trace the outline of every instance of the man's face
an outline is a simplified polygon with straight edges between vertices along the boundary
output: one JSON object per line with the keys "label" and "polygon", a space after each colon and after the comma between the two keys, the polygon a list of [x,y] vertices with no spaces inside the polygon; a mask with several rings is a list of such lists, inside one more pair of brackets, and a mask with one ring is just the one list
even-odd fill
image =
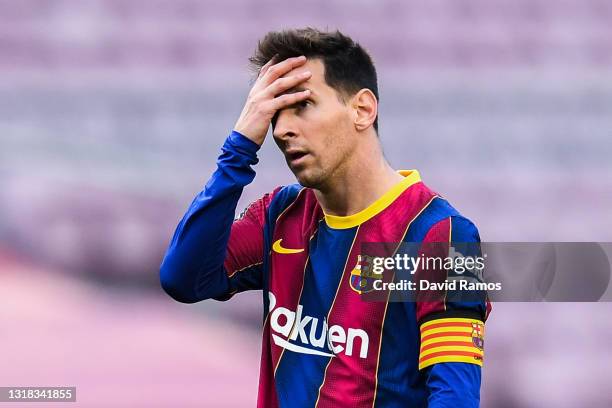
{"label": "man's face", "polygon": [[349,105],[342,102],[337,91],[326,84],[324,76],[324,63],[319,59],[309,59],[305,64],[289,72],[286,76],[291,76],[307,71],[313,72],[311,78],[290,91],[298,91],[307,89],[311,91],[309,99],[296,105],[289,107],[278,112],[273,130],[274,139],[284,155],[288,165],[301,185],[313,188],[321,187],[349,158],[355,147],[355,141],[353,136],[354,128],[350,113]]}

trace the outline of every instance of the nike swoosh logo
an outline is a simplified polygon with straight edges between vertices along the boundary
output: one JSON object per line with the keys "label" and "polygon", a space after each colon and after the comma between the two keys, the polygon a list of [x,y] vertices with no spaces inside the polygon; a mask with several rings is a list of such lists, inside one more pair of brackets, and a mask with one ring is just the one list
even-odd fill
{"label": "nike swoosh logo", "polygon": [[282,239],[280,239],[275,242],[274,242],[272,247],[273,251],[274,251],[280,254],[292,254],[299,253],[304,251],[304,249],[297,249],[285,248],[281,246],[281,243]]}

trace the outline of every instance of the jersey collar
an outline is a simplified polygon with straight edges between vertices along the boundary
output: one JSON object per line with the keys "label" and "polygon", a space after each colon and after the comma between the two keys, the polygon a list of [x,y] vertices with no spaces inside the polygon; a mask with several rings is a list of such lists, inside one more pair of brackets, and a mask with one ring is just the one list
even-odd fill
{"label": "jersey collar", "polygon": [[345,229],[352,228],[365,222],[381,212],[397,199],[401,193],[411,186],[421,181],[420,175],[417,170],[399,170],[398,172],[405,178],[395,185],[365,209],[355,214],[347,216],[340,216],[325,214],[325,221],[328,226],[335,229]]}

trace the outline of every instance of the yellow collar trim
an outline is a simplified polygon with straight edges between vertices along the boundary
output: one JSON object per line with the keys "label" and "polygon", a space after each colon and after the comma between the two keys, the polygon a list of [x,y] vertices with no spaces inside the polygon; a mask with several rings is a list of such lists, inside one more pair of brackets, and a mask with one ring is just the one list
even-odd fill
{"label": "yellow collar trim", "polygon": [[397,172],[406,178],[395,185],[373,203],[363,210],[355,214],[347,216],[340,216],[325,214],[325,221],[328,226],[335,229],[345,229],[352,228],[365,222],[381,212],[399,197],[400,194],[408,188],[421,180],[418,170],[400,170]]}

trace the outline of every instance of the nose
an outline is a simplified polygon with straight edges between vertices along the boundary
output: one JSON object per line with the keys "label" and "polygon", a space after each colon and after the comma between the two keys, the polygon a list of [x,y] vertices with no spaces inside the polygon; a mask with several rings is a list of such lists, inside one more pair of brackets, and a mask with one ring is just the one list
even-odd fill
{"label": "nose", "polygon": [[294,120],[293,115],[290,109],[284,109],[279,111],[278,110],[275,120],[273,124],[273,136],[277,142],[284,142],[289,138],[297,136],[297,128]]}

